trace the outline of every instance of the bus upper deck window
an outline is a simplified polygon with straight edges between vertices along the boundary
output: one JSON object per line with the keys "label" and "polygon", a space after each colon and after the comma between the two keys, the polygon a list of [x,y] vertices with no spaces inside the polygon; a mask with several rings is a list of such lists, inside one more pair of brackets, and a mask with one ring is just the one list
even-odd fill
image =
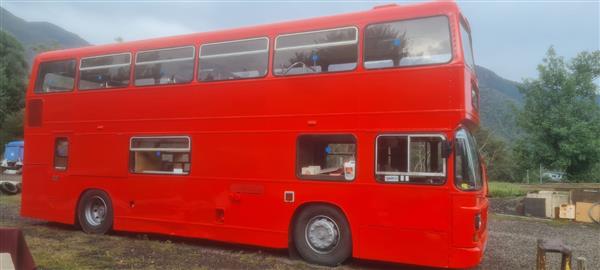
{"label": "bus upper deck window", "polygon": [[40,63],[38,71],[38,75],[36,79],[34,91],[36,93],[61,92],[68,91],[72,91],[74,87],[75,67],[75,60],[67,60],[63,61],[55,61]]}
{"label": "bus upper deck window", "polygon": [[227,80],[262,77],[266,75],[268,67],[269,51],[269,41],[266,37],[241,40],[204,44],[200,47],[198,76],[200,81],[212,81]]}
{"label": "bus upper deck window", "polygon": [[354,70],[356,68],[358,51],[358,31],[356,27],[344,27],[346,28],[332,29],[282,35],[276,38],[274,69],[274,74],[279,76],[317,73]]}
{"label": "bus upper deck window", "polygon": [[115,54],[82,58],[80,64],[79,90],[87,90],[125,87],[129,85],[131,57],[131,53],[122,53],[118,54]]}
{"label": "bus upper deck window", "polygon": [[449,62],[452,58],[452,54],[449,25],[447,16],[435,16],[437,17],[422,18],[386,23],[375,24],[367,26],[365,33],[364,66],[368,69],[388,68],[393,67],[412,66],[445,63]]}
{"label": "bus upper deck window", "polygon": [[136,56],[135,73],[135,85],[140,86],[151,85],[170,84],[187,83],[192,81],[193,77],[195,50],[194,46],[186,46],[188,47],[170,48],[139,52]]}

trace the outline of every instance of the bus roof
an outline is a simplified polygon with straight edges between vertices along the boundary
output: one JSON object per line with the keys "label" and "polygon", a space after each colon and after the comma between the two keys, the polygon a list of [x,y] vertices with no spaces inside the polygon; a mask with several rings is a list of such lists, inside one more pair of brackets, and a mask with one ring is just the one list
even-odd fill
{"label": "bus roof", "polygon": [[358,24],[368,24],[372,22],[379,22],[389,20],[398,20],[398,18],[410,18],[459,13],[457,3],[440,1],[405,5],[389,4],[375,7],[369,10],[364,11],[283,22],[222,30],[150,39],[77,48],[51,51],[42,53],[37,56],[35,62],[54,60],[77,56],[88,56],[135,49],[141,50],[166,47],[190,45],[190,42],[200,43],[215,42],[249,38],[263,36],[272,36],[292,32],[315,30],[324,28],[346,26]]}

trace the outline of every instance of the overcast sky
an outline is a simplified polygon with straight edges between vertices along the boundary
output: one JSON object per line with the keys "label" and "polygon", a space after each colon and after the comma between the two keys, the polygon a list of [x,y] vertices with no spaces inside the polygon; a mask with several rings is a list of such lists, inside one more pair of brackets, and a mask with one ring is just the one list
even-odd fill
{"label": "overcast sky", "polygon": [[[75,1],[53,0],[46,2],[42,0],[14,1],[3,0],[0,4],[14,14],[28,21],[48,21],[77,34],[91,43],[96,44],[112,43],[116,37],[122,37],[125,41],[245,26],[342,13],[369,9],[374,6],[394,2],[407,4],[407,1],[333,1],[323,2],[312,0],[305,2],[297,0],[291,2],[263,0],[257,1],[195,1],[191,0],[174,2],[158,0],[142,1],[119,1],[113,0]],[[549,46],[553,45],[560,56],[572,57],[582,50],[598,50],[600,46],[600,1],[505,1],[499,2],[479,1],[459,1],[459,5],[473,28],[475,59],[478,64],[491,69],[500,75],[516,81],[537,76],[536,67],[540,62]]]}

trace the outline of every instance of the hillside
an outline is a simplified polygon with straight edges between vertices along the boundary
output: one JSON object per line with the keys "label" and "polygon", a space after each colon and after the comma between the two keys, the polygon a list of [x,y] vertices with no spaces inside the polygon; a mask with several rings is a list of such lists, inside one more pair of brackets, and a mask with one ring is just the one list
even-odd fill
{"label": "hillside", "polygon": [[519,83],[508,80],[499,76],[489,69],[477,65],[476,70],[479,82],[481,103],[481,109],[482,125],[490,130],[496,135],[509,141],[511,141],[519,136],[520,132],[516,125],[515,118],[514,108],[522,106],[523,98],[517,87]]}
{"label": "hillside", "polygon": [[71,48],[91,45],[89,43],[77,35],[51,23],[45,22],[28,22],[14,15],[0,6],[0,25],[2,25],[2,29],[15,37],[23,45],[26,50],[26,55],[28,63],[30,64],[35,54],[32,48],[38,45],[53,46],[57,46],[61,48]]}

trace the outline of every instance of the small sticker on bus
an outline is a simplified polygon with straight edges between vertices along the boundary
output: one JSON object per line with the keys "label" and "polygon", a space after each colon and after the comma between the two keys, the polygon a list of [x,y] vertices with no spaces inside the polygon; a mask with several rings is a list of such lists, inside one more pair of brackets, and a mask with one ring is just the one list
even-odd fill
{"label": "small sticker on bus", "polygon": [[397,182],[399,181],[399,177],[396,175],[387,175],[384,177],[384,181],[387,182]]}

